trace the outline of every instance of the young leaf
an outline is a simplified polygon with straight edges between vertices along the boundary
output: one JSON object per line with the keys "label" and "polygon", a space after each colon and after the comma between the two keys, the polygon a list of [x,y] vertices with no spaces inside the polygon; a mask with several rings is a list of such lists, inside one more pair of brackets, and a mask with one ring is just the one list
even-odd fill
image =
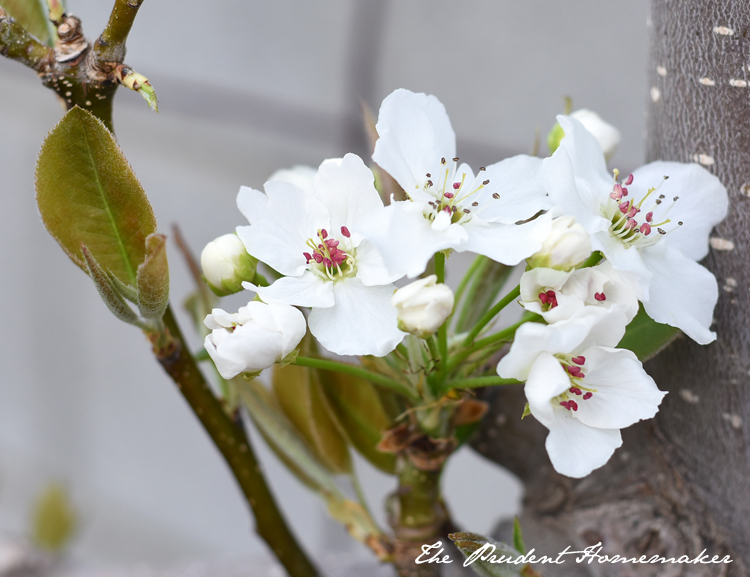
{"label": "young leaf", "polygon": [[125,284],[136,286],[137,267],[144,261],[146,253],[146,238],[156,231],[156,222],[147,197],[112,135],[100,121],[88,112],[76,107],[67,112],[58,124],[48,135],[41,149],[36,170],[37,201],[44,224],[63,249],[78,266],[85,270],[84,260],[80,247],[83,242],[103,269],[109,271]]}
{"label": "young leaf", "polygon": [[649,317],[641,305],[637,314],[628,326],[624,336],[616,348],[622,348],[630,350],[636,354],[640,360],[644,362],[657,354],[671,343],[680,333],[679,329],[663,324],[658,323]]}
{"label": "young leaf", "polygon": [[166,250],[166,236],[159,234],[152,234],[146,240],[146,259],[138,266],[137,275],[138,304],[142,317],[150,319],[162,319],[169,302],[169,271]]}
{"label": "young leaf", "polygon": [[371,383],[353,376],[331,371],[318,371],[323,392],[327,401],[346,436],[357,451],[378,469],[390,474],[395,473],[395,455],[378,451],[377,446],[385,432],[392,424],[384,408],[377,390]]}
{"label": "young leaf", "polygon": [[37,499],[34,509],[32,527],[32,540],[37,547],[52,552],[61,552],[70,541],[76,532],[77,516],[72,506],[67,492],[64,487],[53,483],[48,486]]}
{"label": "young leaf", "polygon": [[514,518],[513,533],[513,542],[515,549],[523,554],[527,553],[524,541],[520,524],[519,518],[517,516]]}
{"label": "young leaf", "polygon": [[140,326],[140,320],[138,316],[127,304],[114,287],[109,277],[89,251],[86,246],[82,244],[81,249],[85,262],[86,270],[94,283],[103,301],[116,318],[122,321],[136,326]]}
{"label": "young leaf", "polygon": [[515,560],[522,554],[516,549],[502,542],[498,543],[478,534],[467,532],[449,533],[449,537],[464,556],[468,559],[475,555],[469,566],[479,575],[483,577],[518,577],[522,575],[523,565],[506,562],[497,562],[504,556],[507,561]]}
{"label": "young leaf", "polygon": [[278,365],[273,368],[272,384],[278,404],[288,418],[311,446],[315,448],[318,458],[334,473],[351,473],[352,468],[351,458],[347,444],[331,414],[325,399],[315,371],[304,367],[289,365],[282,368]]}
{"label": "young leaf", "polygon": [[12,17],[26,30],[42,42],[51,46],[54,32],[51,24],[48,18],[48,9],[45,0],[2,0],[1,5],[8,13]]}

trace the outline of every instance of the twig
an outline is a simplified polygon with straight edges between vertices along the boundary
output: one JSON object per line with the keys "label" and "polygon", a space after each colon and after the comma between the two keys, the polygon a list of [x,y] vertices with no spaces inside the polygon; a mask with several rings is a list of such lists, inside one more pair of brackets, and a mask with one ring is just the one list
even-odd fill
{"label": "twig", "polygon": [[30,68],[39,71],[54,60],[54,50],[40,42],[29,33],[13,19],[0,6],[0,55],[21,63]]}
{"label": "twig", "polygon": [[123,63],[126,52],[126,41],[138,11],[144,0],[115,0],[109,20],[104,30],[94,45],[94,55],[99,62],[110,62]]}

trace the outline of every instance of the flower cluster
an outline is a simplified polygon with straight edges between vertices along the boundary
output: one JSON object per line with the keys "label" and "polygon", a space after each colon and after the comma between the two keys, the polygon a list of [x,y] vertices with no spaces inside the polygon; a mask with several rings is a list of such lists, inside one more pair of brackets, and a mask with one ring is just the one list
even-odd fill
{"label": "flower cluster", "polygon": [[[204,271],[213,284],[236,287],[238,277],[225,270],[243,251],[234,246],[238,238],[248,255],[271,270],[275,279],[270,285],[245,274],[243,287],[256,293],[256,299],[234,316],[217,309],[205,322],[213,331],[206,339],[206,347],[224,376],[260,370],[289,355],[304,335],[304,318],[295,307],[307,308],[307,328],[323,347],[338,355],[389,355],[408,333],[430,344],[430,353],[441,356],[439,379],[447,380],[461,360],[451,363],[451,353],[464,360],[481,345],[501,347],[491,335],[475,343],[475,337],[487,334],[490,318],[483,320],[464,338],[447,342],[444,331],[456,303],[438,267],[451,252],[472,252],[505,265],[526,264],[516,296],[527,312],[497,370],[499,377],[524,381],[529,413],[550,430],[546,444],[553,466],[562,474],[580,478],[606,462],[621,442],[620,429],[655,414],[663,396],[632,351],[616,348],[640,306],[657,322],[673,325],[702,345],[712,341],[711,316],[718,295],[715,277],[698,263],[708,252],[708,234],[727,212],[727,193],[718,180],[698,165],[654,162],[621,179],[619,172],[607,173],[603,146],[610,148],[619,135],[600,133],[590,114],[558,117],[560,139],[552,156],[544,160],[522,154],[475,170],[456,156],[455,135],[443,105],[435,97],[398,89],[383,101],[376,128],[379,136],[372,159],[402,187],[405,199],[383,204],[370,169],[356,154],[323,162],[318,169],[300,168],[276,173],[262,191],[242,187],[237,204],[250,225],[237,228],[230,257],[212,248],[204,254]],[[436,272],[396,291],[395,281],[421,276],[434,262]],[[439,348],[431,339],[442,330]],[[222,262],[211,264],[213,253]]]}

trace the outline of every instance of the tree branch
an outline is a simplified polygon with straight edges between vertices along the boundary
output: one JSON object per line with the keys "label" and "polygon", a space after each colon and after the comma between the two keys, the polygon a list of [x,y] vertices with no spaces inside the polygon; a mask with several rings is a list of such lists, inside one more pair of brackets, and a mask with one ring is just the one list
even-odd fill
{"label": "tree branch", "polygon": [[40,42],[23,28],[0,7],[0,54],[12,60],[18,61],[28,67],[38,71],[55,59],[53,49]]}
{"label": "tree branch", "polygon": [[106,27],[94,45],[94,55],[99,62],[110,62],[123,63],[126,52],[126,41],[138,11],[144,0],[116,0]]}
{"label": "tree branch", "polygon": [[164,321],[173,339],[173,346],[154,347],[161,365],[174,381],[229,466],[255,516],[257,533],[263,538],[292,577],[314,577],[319,575],[286,523],[266,482],[244,429],[233,422],[211,390],[186,347],[183,336],[169,307],[164,317]]}

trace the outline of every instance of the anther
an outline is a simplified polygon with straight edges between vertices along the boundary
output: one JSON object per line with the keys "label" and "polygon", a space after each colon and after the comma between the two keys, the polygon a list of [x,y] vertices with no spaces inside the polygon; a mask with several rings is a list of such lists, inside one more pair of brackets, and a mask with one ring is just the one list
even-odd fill
{"label": "anther", "polygon": [[428,180],[427,183],[428,187],[432,187],[433,186],[433,182],[430,180]]}
{"label": "anther", "polygon": [[313,258],[311,254],[307,252],[304,252],[303,255],[305,257],[306,261],[306,263],[309,263]]}
{"label": "anther", "polygon": [[675,202],[679,199],[679,196],[675,196],[673,199],[674,203]]}
{"label": "anther", "polygon": [[583,356],[576,356],[578,357],[574,357],[570,360],[577,365],[584,365],[586,361],[585,357]]}
{"label": "anther", "polygon": [[606,296],[603,292],[601,293],[595,293],[594,297],[598,302],[602,302],[606,300]]}
{"label": "anther", "polygon": [[486,167],[483,167],[483,166],[479,168],[479,171],[486,171]]}
{"label": "anther", "polygon": [[458,190],[461,186],[461,183],[457,182],[454,182],[453,185],[454,190]]}
{"label": "anther", "polygon": [[633,174],[629,174],[629,175],[624,184],[627,186],[628,186],[632,183],[634,179]]}
{"label": "anther", "polygon": [[320,233],[320,237],[325,240],[328,236],[326,229],[321,229]]}
{"label": "anther", "polygon": [[441,158],[441,164],[444,165],[446,164],[446,160],[443,156],[443,158]]}
{"label": "anther", "polygon": [[444,197],[450,199],[454,198],[454,194],[449,192],[445,192],[447,193],[444,193]]}
{"label": "anther", "polygon": [[487,185],[491,182],[490,181],[489,179],[482,181],[482,184],[486,186]]}
{"label": "anther", "polygon": [[637,222],[634,218],[629,218],[625,224],[625,228],[631,229],[631,230],[636,228],[637,226]]}
{"label": "anther", "polygon": [[641,225],[640,229],[639,229],[641,233],[647,236],[651,233],[651,225],[647,222]]}
{"label": "anther", "polygon": [[475,207],[479,205],[479,203],[475,201],[475,202],[472,203],[471,206]]}
{"label": "anther", "polygon": [[620,212],[625,213],[629,210],[630,205],[629,201],[624,201],[618,205]]}
{"label": "anther", "polygon": [[624,196],[628,196],[628,189],[624,187],[622,187],[622,195]]}
{"label": "anther", "polygon": [[682,221],[678,221],[678,226],[682,226],[683,224],[683,222]]}
{"label": "anther", "polygon": [[465,214],[469,214],[470,212],[470,210],[465,208],[464,207],[463,211]]}
{"label": "anther", "polygon": [[493,199],[499,199],[500,197],[499,193],[493,193],[492,196]]}
{"label": "anther", "polygon": [[594,394],[590,392],[586,392],[583,396],[583,399],[586,400],[590,399],[593,395]]}
{"label": "anther", "polygon": [[569,390],[569,392],[579,396],[583,394],[581,390],[577,387],[571,387]]}
{"label": "anther", "polygon": [[426,177],[428,178],[431,178],[431,173],[426,173]]}
{"label": "anther", "polygon": [[460,160],[458,159],[460,158],[456,157],[452,159],[454,163],[455,162],[457,162]]}
{"label": "anther", "polygon": [[653,217],[653,212],[650,212],[646,214],[646,220],[649,224],[652,221]]}
{"label": "anther", "polygon": [[667,232],[662,229],[663,228],[658,228],[657,230],[660,235],[665,235],[666,233]]}
{"label": "anther", "polygon": [[341,232],[344,237],[349,238],[351,237],[351,234],[349,230],[346,226],[342,226],[341,228]]}

